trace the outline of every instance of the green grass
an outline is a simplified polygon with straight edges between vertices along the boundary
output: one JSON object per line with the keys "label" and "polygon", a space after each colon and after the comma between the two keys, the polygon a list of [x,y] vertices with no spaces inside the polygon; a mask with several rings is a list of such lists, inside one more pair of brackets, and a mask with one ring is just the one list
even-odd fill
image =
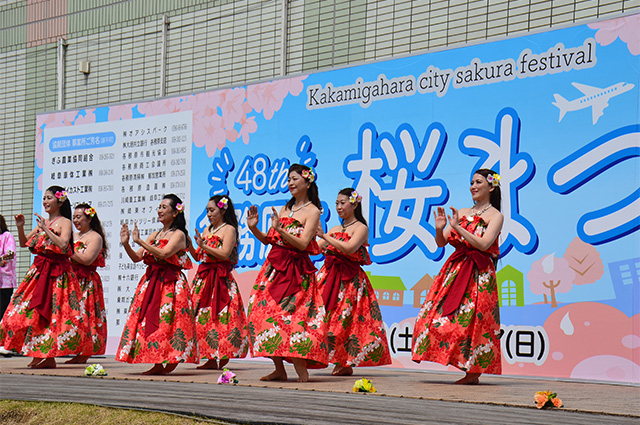
{"label": "green grass", "polygon": [[201,418],[195,418],[154,412],[103,407],[74,403],[30,402],[26,401],[0,400],[0,424],[7,425],[69,425],[73,424],[94,425],[128,424],[135,425],[185,425],[226,424],[230,423]]}

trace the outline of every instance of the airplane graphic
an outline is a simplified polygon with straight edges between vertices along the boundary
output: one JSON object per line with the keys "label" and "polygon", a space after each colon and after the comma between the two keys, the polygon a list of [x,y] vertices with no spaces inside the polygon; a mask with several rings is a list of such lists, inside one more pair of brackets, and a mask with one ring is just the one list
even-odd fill
{"label": "airplane graphic", "polygon": [[570,102],[558,94],[554,94],[555,102],[551,103],[560,109],[559,123],[568,111],[574,111],[591,107],[592,111],[593,125],[597,122],[599,117],[603,115],[603,111],[608,105],[608,101],[613,97],[628,91],[634,88],[634,84],[622,82],[613,85],[603,89],[573,82],[572,85],[586,95]]}

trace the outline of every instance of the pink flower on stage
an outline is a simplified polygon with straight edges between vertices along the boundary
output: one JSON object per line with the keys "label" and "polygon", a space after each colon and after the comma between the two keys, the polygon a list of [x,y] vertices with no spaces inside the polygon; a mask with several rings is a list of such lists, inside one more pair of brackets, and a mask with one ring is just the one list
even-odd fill
{"label": "pink flower on stage", "polygon": [[130,105],[118,105],[109,107],[109,111],[108,118],[109,121],[126,120],[132,119],[133,105],[129,104]]}
{"label": "pink flower on stage", "polygon": [[635,15],[631,16],[625,17],[589,24],[588,25],[589,28],[597,30],[595,38],[598,43],[604,46],[611,44],[619,37],[627,46],[631,54],[636,55],[640,55],[640,15]]}
{"label": "pink flower on stage", "polygon": [[218,384],[237,384],[238,382],[237,377],[236,379],[236,374],[225,368],[222,373],[219,377],[217,381]]}

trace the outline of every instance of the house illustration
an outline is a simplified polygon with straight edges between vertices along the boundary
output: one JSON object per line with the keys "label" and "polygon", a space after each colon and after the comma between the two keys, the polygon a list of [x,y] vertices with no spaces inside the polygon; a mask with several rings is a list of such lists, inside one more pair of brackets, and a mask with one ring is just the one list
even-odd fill
{"label": "house illustration", "polygon": [[402,306],[403,302],[404,292],[406,288],[400,277],[392,276],[375,276],[370,274],[370,272],[366,272],[369,278],[379,304],[387,306]]}
{"label": "house illustration", "polygon": [[499,271],[496,274],[499,302],[499,307],[508,306],[516,306],[520,307],[524,306],[524,282],[523,273],[509,265],[507,265]]}
{"label": "house illustration", "polygon": [[429,274],[425,274],[411,289],[413,292],[413,308],[421,308],[425,301],[427,294],[431,287],[433,283],[433,278]]}

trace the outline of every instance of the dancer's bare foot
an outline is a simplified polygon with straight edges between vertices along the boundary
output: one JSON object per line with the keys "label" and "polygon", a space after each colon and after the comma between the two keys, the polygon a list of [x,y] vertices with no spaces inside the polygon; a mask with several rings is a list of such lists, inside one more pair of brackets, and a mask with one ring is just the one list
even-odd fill
{"label": "dancer's bare foot", "polygon": [[292,360],[295,369],[298,375],[297,383],[298,382],[308,382],[309,380],[309,376],[307,368],[307,364],[305,359],[299,359],[297,358]]}
{"label": "dancer's bare foot", "polygon": [[207,362],[199,366],[197,366],[197,369],[218,369],[218,365],[216,359],[209,359]]}
{"label": "dancer's bare foot", "polygon": [[32,368],[44,360],[43,358],[36,358],[34,357],[31,362],[27,365],[27,367]]}
{"label": "dancer's bare foot", "polygon": [[222,370],[224,367],[225,366],[228,364],[229,360],[228,358],[224,358],[219,361],[219,364],[218,369]]}
{"label": "dancer's bare foot", "polygon": [[86,356],[78,355],[74,357],[66,361],[65,360],[65,364],[85,364],[89,358],[91,356]]}
{"label": "dancer's bare foot", "polygon": [[161,364],[155,364],[152,368],[144,372],[142,372],[142,375],[159,375],[163,374],[164,370],[164,366]]}
{"label": "dancer's bare foot", "polygon": [[53,369],[57,367],[55,358],[46,358],[32,367],[32,369]]}
{"label": "dancer's bare foot", "polygon": [[479,384],[479,378],[481,374],[482,373],[466,373],[464,377],[459,380],[455,382],[455,384],[466,385],[475,385]]}
{"label": "dancer's bare foot", "polygon": [[172,372],[177,368],[178,364],[179,363],[170,363],[166,364],[162,373],[163,374],[165,375],[170,373]]}
{"label": "dancer's bare foot", "polygon": [[269,374],[260,378],[261,381],[287,381],[288,377],[286,371],[280,371],[276,369],[276,370]]}
{"label": "dancer's bare foot", "polygon": [[333,376],[349,376],[353,375],[353,369],[350,365],[345,367],[340,365],[336,365],[333,370],[332,373]]}

